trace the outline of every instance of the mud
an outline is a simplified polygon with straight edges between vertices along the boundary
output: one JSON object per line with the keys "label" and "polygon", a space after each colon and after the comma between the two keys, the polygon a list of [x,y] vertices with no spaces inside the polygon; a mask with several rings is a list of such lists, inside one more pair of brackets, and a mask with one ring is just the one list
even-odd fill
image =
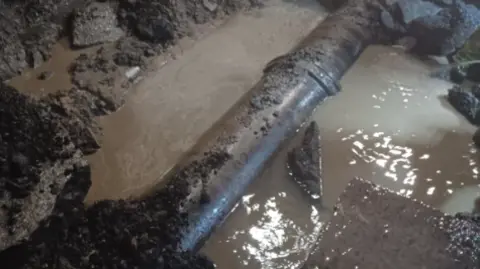
{"label": "mud", "polygon": [[[82,207],[76,208],[74,215],[54,215],[49,218],[49,225],[42,226],[31,237],[29,241],[0,253],[0,261],[9,268],[14,269],[20,268],[24,269],[45,268],[59,269],[80,268],[101,269],[108,268],[165,268],[206,269],[215,268],[212,262],[205,257],[184,252],[179,252],[177,248],[183,234],[181,230],[188,226],[189,216],[186,212],[192,207],[208,202],[208,195],[202,191],[207,188],[201,180],[229,159],[229,155],[221,152],[211,152],[205,154],[206,158],[201,162],[196,162],[183,168],[166,187],[140,200],[101,201],[86,209]],[[199,196],[198,191],[202,192]]]}
{"label": "mud", "polygon": [[319,125],[315,122],[311,122],[307,129],[305,131],[302,143],[296,148],[289,152],[287,163],[291,171],[293,179],[299,184],[301,188],[309,194],[313,199],[321,201],[323,193],[322,174],[322,163],[320,134]]}
{"label": "mud", "polygon": [[[458,228],[465,228],[465,221],[444,214],[422,203],[401,196],[366,181],[354,179],[347,187],[340,197],[333,217],[323,232],[321,240],[303,268],[427,268],[443,268],[447,269],[460,268],[477,268],[477,258],[469,254],[478,254],[478,248],[452,238],[459,236]],[[473,238],[479,231],[480,226],[468,233]]]}
{"label": "mud", "polygon": [[[1,115],[1,165],[0,188],[1,192],[0,229],[0,251],[27,238],[36,230],[40,223],[48,218],[57,202],[62,201],[61,212],[66,213],[81,205],[90,185],[89,170],[86,161],[82,158],[82,154],[76,148],[58,117],[49,106],[29,98],[6,86],[2,85],[0,89]],[[72,188],[65,188],[66,184],[71,184]]]}
{"label": "mud", "polygon": [[[216,162],[229,157],[221,155],[208,164],[197,163],[189,170],[183,170],[180,182],[188,177],[193,185],[168,187],[168,193],[156,194],[143,201],[107,201],[84,210],[83,200],[90,186],[89,166],[83,159],[83,154],[91,154],[101,147],[101,130],[94,118],[114,112],[123,105],[140,69],[145,70],[150,60],[179,38],[194,31],[193,24],[208,21],[256,6],[256,2],[242,1],[202,4],[185,1],[162,3],[138,2],[134,13],[129,8],[130,2],[108,5],[93,2],[75,11],[71,30],[62,18],[71,14],[71,1],[27,1],[23,3],[3,3],[0,18],[5,23],[0,30],[0,60],[5,63],[0,69],[0,80],[6,80],[20,73],[28,66],[35,68],[49,58],[52,47],[63,34],[72,35],[73,46],[88,46],[120,39],[120,31],[134,35],[80,55],[69,68],[74,87],[49,94],[34,100],[2,85],[1,94],[5,109],[2,119],[2,139],[5,158],[1,160],[4,173],[2,177],[2,209],[0,237],[2,242],[0,249],[11,248],[1,253],[2,264],[8,264],[10,268],[70,268],[133,268],[150,263],[167,268],[209,268],[213,266],[205,259],[175,253],[173,237],[180,233],[175,230],[187,225],[185,220],[175,220],[183,215],[178,210],[208,201],[208,195],[202,191],[198,200],[188,200],[186,204],[178,204],[205,187],[196,185],[197,181],[213,170]],[[169,37],[147,43],[137,39],[146,33],[137,29],[152,26],[155,37],[164,23],[173,31]],[[129,253],[130,247],[116,248],[118,242],[110,239],[120,231],[119,237],[124,238],[131,234],[130,243],[141,239],[136,254]],[[128,13],[128,23],[120,18],[119,23],[124,29],[114,28],[113,6],[120,17],[123,11]],[[44,72],[37,78],[48,80],[53,73]],[[165,21],[156,24],[154,17],[163,14]],[[165,253],[165,261],[157,260],[160,253]],[[167,214],[156,215],[164,206]],[[100,236],[94,233],[104,230],[106,234]],[[25,125],[13,127],[18,121]],[[111,241],[109,247],[105,247],[105,241]],[[124,228],[129,225],[134,225],[130,230]],[[111,227],[112,222],[120,226]],[[77,170],[84,172],[77,176]],[[98,259],[96,252],[103,258]]]}

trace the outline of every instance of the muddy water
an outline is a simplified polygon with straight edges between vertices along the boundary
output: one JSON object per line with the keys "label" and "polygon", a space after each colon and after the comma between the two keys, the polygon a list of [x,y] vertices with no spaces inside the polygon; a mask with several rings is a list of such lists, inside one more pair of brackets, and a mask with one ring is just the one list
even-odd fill
{"label": "muddy water", "polygon": [[328,213],[332,208],[337,198],[352,178],[363,177],[406,196],[423,201],[448,213],[471,210],[474,200],[480,193],[478,181],[478,155],[470,140],[475,129],[452,110],[443,98],[450,85],[445,82],[428,78],[430,67],[396,49],[381,47],[370,47],[342,80],[343,92],[318,108],[312,118],[319,123],[323,142],[324,178],[324,210],[316,209],[308,199],[291,180],[285,165],[285,150],[274,160],[261,179],[255,183],[226,222],[208,242],[203,251],[217,262],[219,268],[297,268],[305,258],[316,237],[318,230],[328,219]]}
{"label": "muddy water", "polygon": [[157,67],[163,66],[160,71],[151,72],[137,87],[133,96],[121,110],[101,120],[104,128],[105,139],[101,150],[91,158],[94,182],[86,201],[110,198],[123,198],[142,194],[158,182],[161,178],[213,123],[217,120],[256,82],[265,63],[288,50],[314,27],[322,17],[322,11],[318,5],[308,1],[301,1],[309,4],[286,3],[276,0],[270,2],[264,9],[237,16],[197,42],[192,48],[182,50],[181,45],[175,60],[165,64],[164,59],[158,60]]}
{"label": "muddy water", "polygon": [[[87,49],[72,51],[69,46],[69,42],[65,37],[53,47],[52,52],[53,57],[51,59],[35,69],[27,69],[22,76],[15,77],[10,80],[9,84],[21,91],[35,96],[39,96],[65,89],[69,89],[71,87],[70,76],[66,71],[75,58],[79,56],[82,53],[87,53],[96,48],[94,47]],[[39,75],[43,72],[52,72],[52,76],[45,80],[39,79]]]}

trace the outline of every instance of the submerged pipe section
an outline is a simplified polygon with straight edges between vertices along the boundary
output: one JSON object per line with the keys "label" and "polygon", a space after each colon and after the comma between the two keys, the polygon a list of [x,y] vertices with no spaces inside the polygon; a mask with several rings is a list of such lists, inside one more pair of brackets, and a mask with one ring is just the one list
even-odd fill
{"label": "submerged pipe section", "polygon": [[244,98],[240,101],[218,122],[199,141],[183,164],[174,169],[165,186],[169,190],[183,189],[173,204],[182,215],[189,219],[179,229],[180,233],[178,244],[179,249],[185,251],[196,251],[204,243],[215,227],[221,223],[232,210],[251,182],[260,175],[267,162],[283,143],[294,135],[321,102],[340,91],[338,81],[355,61],[366,47],[376,41],[380,28],[377,23],[379,14],[362,1],[350,1],[352,2],[330,16],[322,23],[292,51],[270,62],[266,67],[262,78]]}

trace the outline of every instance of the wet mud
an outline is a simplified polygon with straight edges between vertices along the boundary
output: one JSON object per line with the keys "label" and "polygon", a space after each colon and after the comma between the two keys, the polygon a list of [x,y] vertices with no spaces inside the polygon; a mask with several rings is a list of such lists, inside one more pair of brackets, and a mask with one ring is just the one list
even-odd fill
{"label": "wet mud", "polygon": [[289,151],[287,164],[291,172],[293,177],[304,191],[314,199],[321,201],[323,193],[322,174],[322,159],[320,133],[318,124],[312,121],[305,131],[301,145],[290,152]]}

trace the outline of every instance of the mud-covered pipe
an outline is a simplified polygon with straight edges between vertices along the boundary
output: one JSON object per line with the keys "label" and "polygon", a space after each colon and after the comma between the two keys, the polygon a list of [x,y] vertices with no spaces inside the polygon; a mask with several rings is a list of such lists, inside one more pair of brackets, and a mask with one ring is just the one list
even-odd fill
{"label": "mud-covered pipe", "polygon": [[340,89],[337,83],[366,47],[376,40],[377,33],[381,30],[377,26],[378,14],[360,1],[352,1],[323,22],[291,52],[270,62],[265,69],[261,79],[245,97],[241,100],[204,135],[182,165],[173,170],[173,175],[168,180],[166,186],[169,190],[183,189],[180,199],[175,199],[174,205],[189,221],[180,228],[179,249],[188,251],[197,250],[212,232],[215,226],[219,225],[232,210],[251,182],[259,176],[269,159],[285,141],[292,137],[309,117],[317,106],[328,97],[336,94]]}

